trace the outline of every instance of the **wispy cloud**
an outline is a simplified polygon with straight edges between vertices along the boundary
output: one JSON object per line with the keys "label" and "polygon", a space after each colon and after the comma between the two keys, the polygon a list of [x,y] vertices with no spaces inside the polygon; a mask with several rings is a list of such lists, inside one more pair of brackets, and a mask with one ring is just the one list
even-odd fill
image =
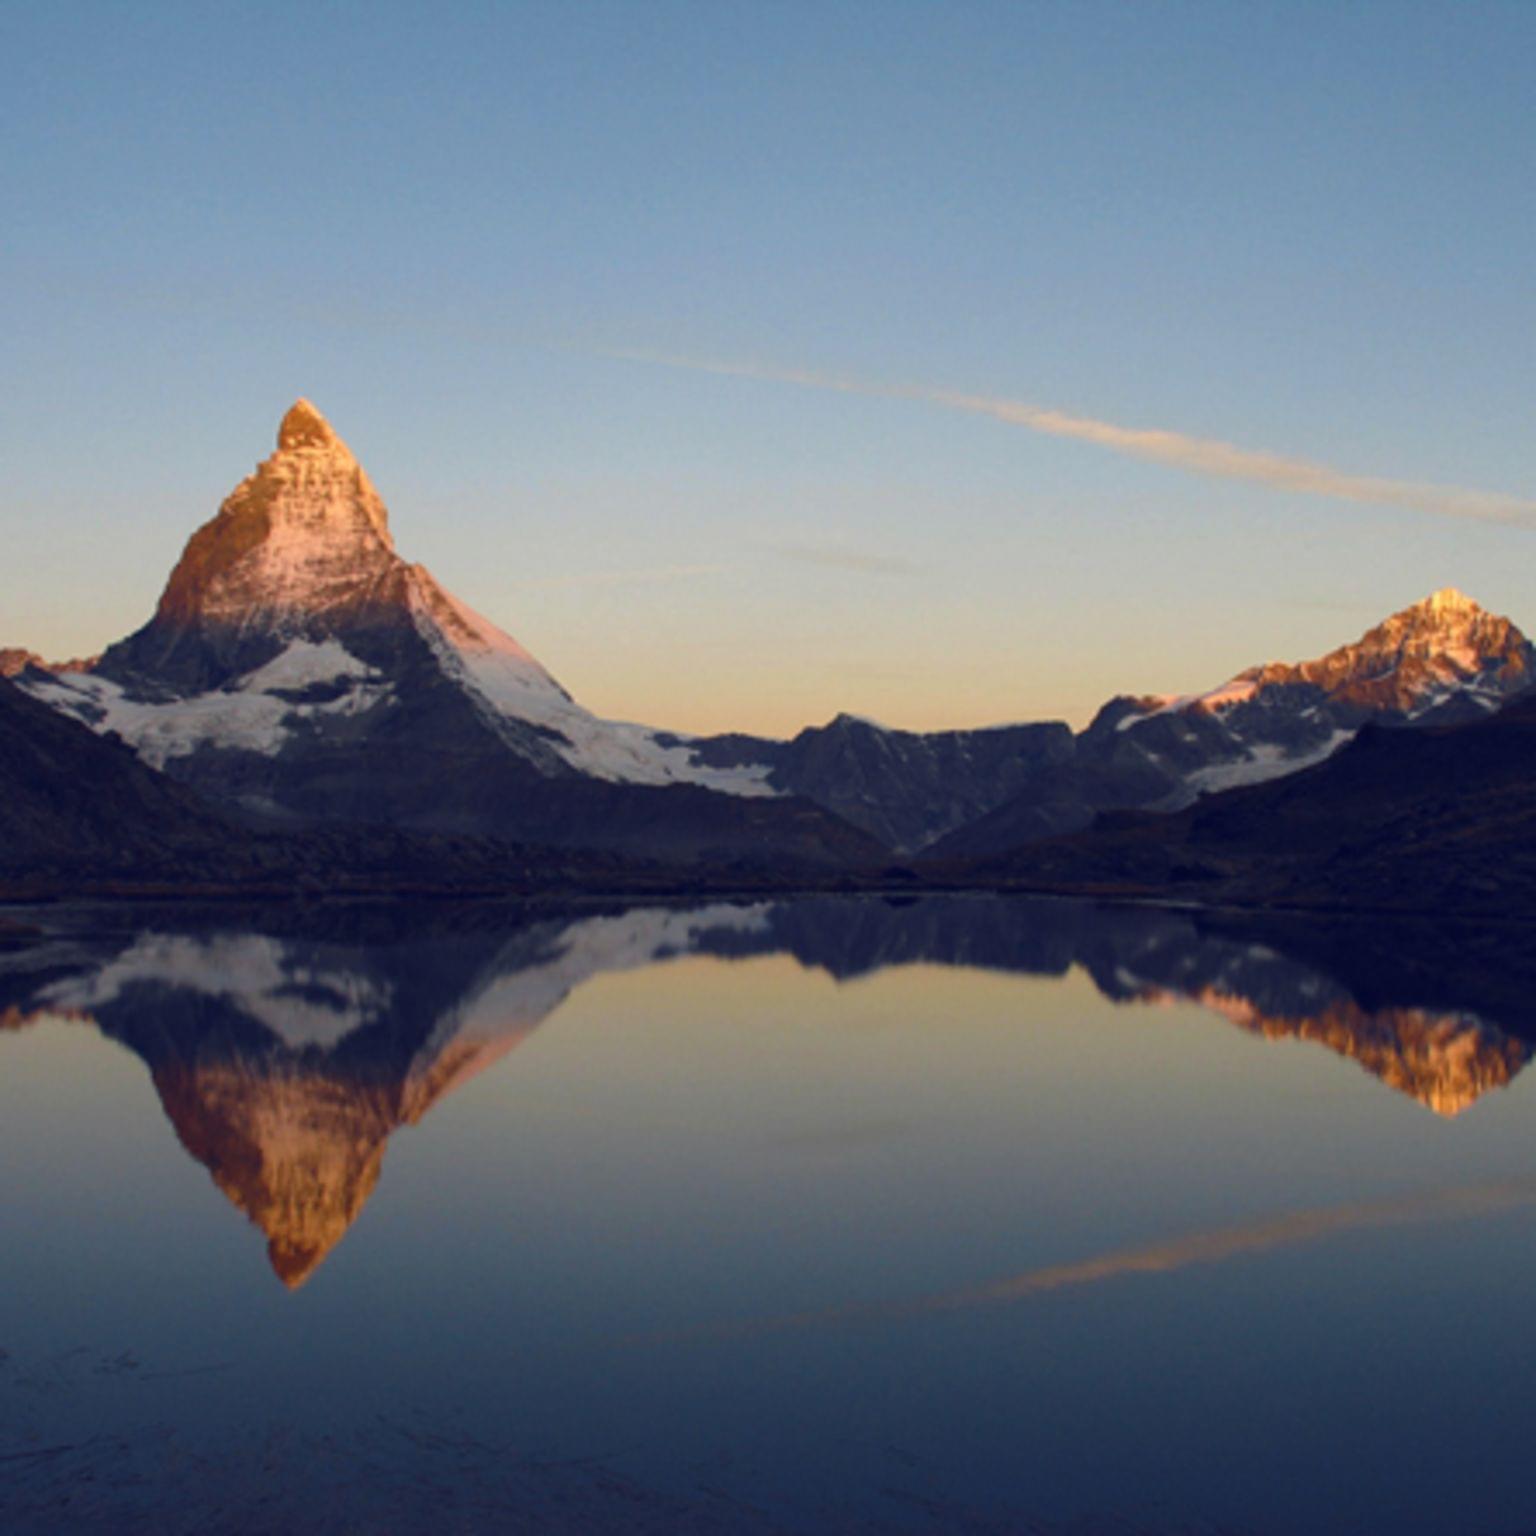
{"label": "wispy cloud", "polygon": [[1536,1204],[1536,1180],[1512,1180],[1381,1201],[1290,1213],[1258,1223],[1188,1234],[1060,1265],[1038,1267],[973,1286],[891,1303],[862,1303],[645,1336],[633,1342],[661,1342],[671,1338],[735,1338],[845,1324],[889,1321],[1017,1303],[1057,1291],[1135,1275],[1161,1274],[1317,1241],[1342,1233],[1491,1215]]}
{"label": "wispy cloud", "polygon": [[526,589],[560,589],[643,585],[692,579],[729,573],[735,568],[726,564],[691,564],[624,570],[596,571],[528,580],[515,584]]}
{"label": "wispy cloud", "polygon": [[920,568],[915,562],[899,556],[840,543],[777,541],[764,544],[764,548],[778,557],[795,562],[866,575],[887,576],[909,576],[919,574]]}
{"label": "wispy cloud", "polygon": [[633,351],[609,351],[604,355],[696,371],[879,398],[913,400],[956,411],[985,416],[1047,436],[1079,440],[1119,454],[1207,476],[1258,484],[1276,489],[1445,516],[1536,527],[1536,500],[1497,492],[1350,473],[1319,463],[1165,429],[1130,427],[1016,400],[917,386],[886,384],[839,375]]}

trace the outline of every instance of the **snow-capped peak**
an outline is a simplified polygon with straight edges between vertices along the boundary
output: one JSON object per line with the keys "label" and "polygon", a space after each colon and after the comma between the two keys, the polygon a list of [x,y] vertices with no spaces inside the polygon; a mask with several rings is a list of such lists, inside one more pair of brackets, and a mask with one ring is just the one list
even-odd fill
{"label": "snow-capped peak", "polygon": [[1268,666],[1258,673],[1260,682],[1303,681],[1319,686],[1336,698],[1374,708],[1394,709],[1411,716],[1434,706],[1458,689],[1471,688],[1502,696],[1521,690],[1530,683],[1531,648],[1524,635],[1506,618],[1490,613],[1455,588],[1445,588],[1387,618],[1354,642],[1313,661],[1294,667]]}
{"label": "snow-capped peak", "polygon": [[1320,688],[1334,701],[1414,715],[1442,701],[1449,693],[1464,687],[1504,696],[1528,686],[1532,657],[1529,643],[1512,621],[1489,612],[1456,588],[1444,588],[1390,616],[1356,640],[1319,658],[1294,664],[1271,662],[1245,670],[1211,692],[1157,701],[1156,713],[1196,708],[1217,712],[1254,699],[1263,689],[1300,683]]}
{"label": "snow-capped peak", "polygon": [[395,550],[384,504],[350,450],[314,405],[300,398],[282,417],[276,448],[190,539],[149,625],[107,651],[96,674],[33,684],[38,696],[104,730],[116,730],[152,764],[191,772],[211,754],[243,752],[273,758],[333,739],[350,752],[376,722],[398,731],[392,713],[414,706],[438,729],[438,713],[425,697],[446,682],[505,747],[544,774],[578,773],[612,781],[658,785],[693,784],[739,795],[772,795],[767,765],[715,767],[696,761],[689,738],[596,717],[577,703],[522,645],[444,590],[423,566],[407,564]]}

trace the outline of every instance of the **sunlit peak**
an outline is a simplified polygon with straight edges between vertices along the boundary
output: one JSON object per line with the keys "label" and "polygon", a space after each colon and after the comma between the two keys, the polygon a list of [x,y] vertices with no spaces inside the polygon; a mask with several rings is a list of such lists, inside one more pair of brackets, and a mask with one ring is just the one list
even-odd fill
{"label": "sunlit peak", "polygon": [[278,450],[290,450],[302,448],[332,448],[340,445],[340,440],[322,413],[308,400],[301,397],[287,411],[280,424],[278,436]]}

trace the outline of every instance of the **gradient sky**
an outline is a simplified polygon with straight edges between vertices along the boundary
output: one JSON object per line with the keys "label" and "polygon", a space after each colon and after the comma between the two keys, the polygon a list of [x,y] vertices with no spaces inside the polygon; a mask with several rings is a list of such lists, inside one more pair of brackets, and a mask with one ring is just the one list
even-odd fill
{"label": "gradient sky", "polygon": [[[1090,713],[1110,693],[1202,689],[1256,660],[1317,654],[1443,584],[1533,627],[1536,169],[1530,86],[1536,4],[1279,4],[157,4],[133,4],[0,5],[0,322],[7,379],[0,421],[0,640],[57,655],[93,651],[146,619],[185,539],[261,456],[293,397],[310,396],[359,454],[388,503],[399,548],[521,639],[591,708],[679,728],[790,731],[845,708],[916,728]],[[1487,503],[1403,492],[1382,504],[1202,472],[1199,445],[1151,461],[1118,452],[1102,431],[1059,437],[939,398],[1003,399],[1123,428],[1159,429],[1362,476],[1512,497],[1503,522],[1461,515]],[[856,392],[789,382],[787,375],[859,380]]]}

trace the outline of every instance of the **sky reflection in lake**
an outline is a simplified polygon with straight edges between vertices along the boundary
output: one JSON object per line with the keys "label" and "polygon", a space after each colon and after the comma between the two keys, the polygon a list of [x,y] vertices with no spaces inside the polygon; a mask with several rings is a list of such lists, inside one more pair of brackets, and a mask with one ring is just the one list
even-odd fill
{"label": "sky reflection in lake", "polygon": [[46,1529],[70,1490],[80,1530],[153,1517],[159,1529],[202,1529],[218,1509],[263,1508],[274,1529],[328,1529],[317,1510],[410,1531],[448,1517],[488,1530],[509,1510],[552,1525],[718,1529],[951,1530],[961,1519],[1128,1520],[1149,1531],[1214,1520],[1241,1531],[1514,1531],[1536,1514],[1511,1445],[1536,1428],[1525,1295],[1536,1243],[1524,979],[1465,940],[1296,926],[1270,932],[1167,912],[975,897],[540,913],[509,908],[44,914],[44,935],[0,950],[0,1296],[0,1454],[21,1457],[0,1506],[14,1529]]}

